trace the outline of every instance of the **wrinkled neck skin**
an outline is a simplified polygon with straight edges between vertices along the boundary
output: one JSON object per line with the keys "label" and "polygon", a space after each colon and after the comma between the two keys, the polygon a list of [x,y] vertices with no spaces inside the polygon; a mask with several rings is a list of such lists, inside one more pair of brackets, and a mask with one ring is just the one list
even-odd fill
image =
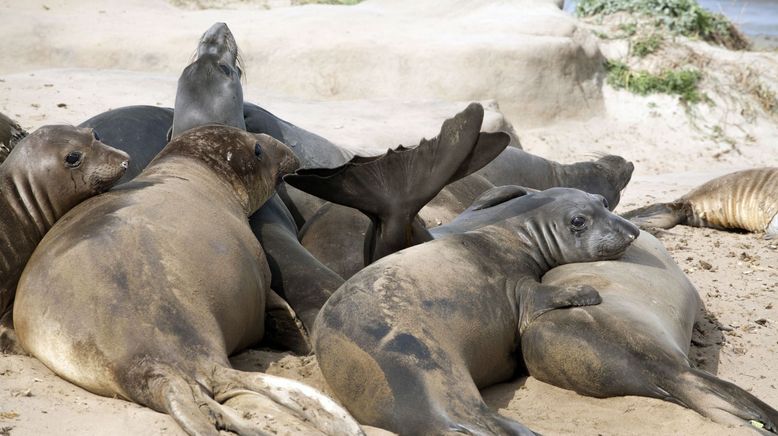
{"label": "wrinkled neck skin", "polygon": [[60,204],[52,200],[50,193],[38,187],[26,168],[10,164],[0,166],[0,266],[0,315],[6,312],[12,302],[17,282],[24,266],[37,245],[55,222],[75,204]]}
{"label": "wrinkled neck skin", "polygon": [[485,243],[476,245],[488,247],[488,252],[483,254],[489,257],[492,264],[499,265],[506,280],[506,290],[509,300],[516,302],[516,316],[517,326],[525,319],[529,311],[525,308],[534,305],[534,293],[541,284],[541,277],[551,269],[561,264],[560,259],[564,259],[562,252],[546,223],[540,220],[522,218],[522,222],[517,222],[518,218],[510,219],[498,225],[490,225],[468,233],[478,238],[485,238]]}
{"label": "wrinkled neck skin", "polygon": [[186,189],[198,193],[197,198],[207,199],[210,204],[222,204],[234,213],[244,215],[248,218],[254,211],[250,209],[247,192],[242,183],[228,181],[218,175],[205,163],[197,159],[185,156],[175,155],[168,155],[152,163],[147,169],[132,181],[124,186],[130,187],[135,182],[141,183],[148,182],[154,183],[162,179],[167,183],[173,184],[180,183],[185,185]]}

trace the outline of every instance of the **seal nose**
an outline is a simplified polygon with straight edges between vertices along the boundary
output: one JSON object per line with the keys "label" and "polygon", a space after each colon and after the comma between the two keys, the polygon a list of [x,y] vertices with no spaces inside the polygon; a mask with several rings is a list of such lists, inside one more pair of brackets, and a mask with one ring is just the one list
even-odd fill
{"label": "seal nose", "polygon": [[128,169],[129,165],[129,161],[127,160],[123,160],[120,165],[124,170]]}
{"label": "seal nose", "polygon": [[623,233],[632,241],[638,238],[640,234],[640,229],[635,225],[631,222],[622,218],[621,217],[621,221],[623,221],[622,228],[623,226]]}

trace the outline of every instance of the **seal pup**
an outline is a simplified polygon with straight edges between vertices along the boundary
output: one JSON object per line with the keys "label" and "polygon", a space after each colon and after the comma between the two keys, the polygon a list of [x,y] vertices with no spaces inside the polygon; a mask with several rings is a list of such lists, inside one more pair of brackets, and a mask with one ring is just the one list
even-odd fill
{"label": "seal pup", "polygon": [[765,167],[734,172],[714,179],[696,188],[673,202],[653,204],[627,212],[622,215],[643,228],[670,228],[680,224],[696,227],[708,227],[721,230],[738,229],[753,232],[764,232],[767,239],[778,238],[778,167]]}
{"label": "seal pup", "polygon": [[212,125],[190,130],[170,142],[138,177],[71,210],[51,229],[32,256],[19,282],[14,316],[21,345],[58,375],[96,394],[120,397],[171,415],[188,434],[216,434],[223,429],[242,434],[258,434],[241,415],[220,403],[241,395],[260,404],[266,396],[329,434],[361,434],[361,430],[345,411],[328,398],[303,384],[262,374],[232,370],[227,356],[260,340],[264,332],[264,312],[270,284],[269,270],[259,242],[253,236],[247,220],[272,194],[282,175],[295,169],[297,162],[289,148],[265,135],[254,135],[234,128]]}
{"label": "seal pup", "polygon": [[2,163],[16,144],[28,134],[19,124],[0,112],[0,163]]}
{"label": "seal pup", "polygon": [[169,108],[141,105],[114,109],[97,115],[83,122],[78,126],[90,128],[97,132],[109,143],[117,148],[126,152],[131,156],[130,166],[118,183],[124,183],[131,180],[140,173],[168,142],[168,134],[171,128],[173,119],[173,110]]}
{"label": "seal pup", "polygon": [[645,231],[620,259],[582,264],[569,264],[552,269],[543,278],[543,284],[562,287],[595,286],[602,298],[602,304],[544,313],[528,326],[521,337],[521,349],[529,374],[541,381],[585,395],[600,397],[631,395],[645,396],[671,401],[694,410],[720,423],[742,425],[754,420],[762,423],[765,429],[775,433],[778,422],[778,411],[737,386],[704,371],[690,366],[688,355],[695,318],[702,304],[697,291],[658,240]]}
{"label": "seal pup", "polygon": [[634,225],[607,210],[602,197],[563,187],[532,193],[521,187],[500,187],[487,192],[456,220],[431,232],[436,239],[389,255],[361,270],[339,288],[321,310],[312,336],[322,374],[336,395],[360,422],[404,434],[533,434],[525,427],[488,409],[477,389],[509,379],[519,364],[518,349],[521,334],[544,312],[565,307],[596,304],[601,300],[596,290],[589,286],[559,287],[538,282],[546,271],[559,264],[616,258],[621,255],[640,233]]}
{"label": "seal pup", "polygon": [[102,143],[92,130],[63,125],[48,125],[38,129],[17,144],[0,167],[0,283],[0,350],[21,353],[13,330],[12,307],[17,283],[24,267],[37,245],[58,219],[75,206],[90,197],[105,191],[118,181],[129,165],[127,154]]}

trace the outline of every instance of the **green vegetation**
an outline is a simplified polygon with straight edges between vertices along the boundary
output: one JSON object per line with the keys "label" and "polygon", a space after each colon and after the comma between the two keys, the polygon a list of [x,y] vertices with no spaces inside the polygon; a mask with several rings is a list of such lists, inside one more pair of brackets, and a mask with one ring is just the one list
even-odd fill
{"label": "green vegetation", "polygon": [[696,103],[702,101],[706,98],[700,91],[698,86],[702,76],[699,71],[691,69],[677,70],[667,69],[656,75],[645,71],[633,71],[625,63],[617,61],[606,61],[606,68],[608,75],[607,81],[613,87],[619,89],[626,89],[636,94],[645,95],[656,93],[677,94],[683,102]]}
{"label": "green vegetation", "polygon": [[664,40],[662,36],[658,34],[651,34],[650,36],[639,38],[632,43],[631,53],[642,58],[657,51],[661,47]]}
{"label": "green vegetation", "polygon": [[581,0],[577,7],[577,15],[582,16],[605,15],[621,12],[636,13],[656,18],[656,24],[663,26],[673,32],[689,37],[698,38],[734,49],[743,49],[748,47],[748,41],[727,18],[720,14],[710,12],[704,9],[694,0]]}
{"label": "green vegetation", "polygon": [[757,84],[750,89],[750,92],[768,114],[778,114],[778,98],[772,90],[761,82],[757,82]]}

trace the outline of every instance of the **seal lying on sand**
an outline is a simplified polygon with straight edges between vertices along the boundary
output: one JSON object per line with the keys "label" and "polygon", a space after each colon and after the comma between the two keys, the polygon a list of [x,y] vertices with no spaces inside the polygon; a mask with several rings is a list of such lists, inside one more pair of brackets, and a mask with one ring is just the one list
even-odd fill
{"label": "seal lying on sand", "polygon": [[258,434],[241,415],[219,403],[241,395],[247,398],[266,396],[331,434],[358,434],[362,431],[343,409],[323,395],[302,384],[257,373],[246,373],[231,369],[228,355],[262,339],[270,273],[260,244],[253,236],[246,218],[271,196],[280,177],[296,167],[296,160],[289,148],[265,135],[254,135],[229,127],[211,125],[189,131],[174,139],[138,177],[73,209],[50,230],[30,260],[20,280],[13,314],[21,345],[58,375],[92,392],[127,399],[171,415],[188,434],[217,434],[221,428],[242,434]]}
{"label": "seal lying on sand", "polygon": [[638,395],[668,400],[690,408],[721,423],[741,425],[752,420],[761,422],[765,429],[776,432],[778,412],[743,389],[701,370],[690,367],[688,356],[694,321],[701,303],[696,290],[660,243],[649,234],[643,233],[620,259],[581,264],[568,264],[553,269],[543,277],[543,284],[562,287],[593,286],[599,291],[603,301],[600,305],[548,312],[539,317],[526,328],[521,338],[521,349],[530,375],[550,384],[595,397]]}
{"label": "seal lying on sand", "polygon": [[2,163],[17,143],[27,135],[27,132],[14,121],[0,112],[0,163]]}
{"label": "seal lying on sand", "polygon": [[677,200],[670,203],[658,203],[627,212],[623,216],[644,228],[670,228],[680,224],[697,227],[708,227],[718,229],[739,229],[754,232],[764,232],[767,239],[778,238],[778,167],[767,167],[731,173],[712,180],[696,188]]}
{"label": "seal lying on sand", "polygon": [[519,363],[517,355],[520,336],[539,315],[556,308],[595,304],[601,300],[596,290],[589,286],[559,287],[539,283],[541,275],[558,264],[615,258],[622,254],[639,233],[635,226],[605,209],[602,197],[563,187],[530,194],[521,187],[500,187],[486,193],[452,223],[431,231],[436,239],[387,256],[358,272],[334,294],[321,310],[314,332],[314,344],[321,370],[329,386],[361,422],[404,434],[440,434],[451,432],[474,434],[531,434],[525,427],[488,409],[477,390],[510,378]]}
{"label": "seal lying on sand", "polygon": [[17,144],[0,167],[0,275],[0,351],[22,352],[17,346],[13,329],[12,306],[18,280],[26,263],[43,237],[59,218],[85,199],[105,191],[118,181],[129,165],[127,154],[104,144],[88,129],[62,125],[43,126]]}

